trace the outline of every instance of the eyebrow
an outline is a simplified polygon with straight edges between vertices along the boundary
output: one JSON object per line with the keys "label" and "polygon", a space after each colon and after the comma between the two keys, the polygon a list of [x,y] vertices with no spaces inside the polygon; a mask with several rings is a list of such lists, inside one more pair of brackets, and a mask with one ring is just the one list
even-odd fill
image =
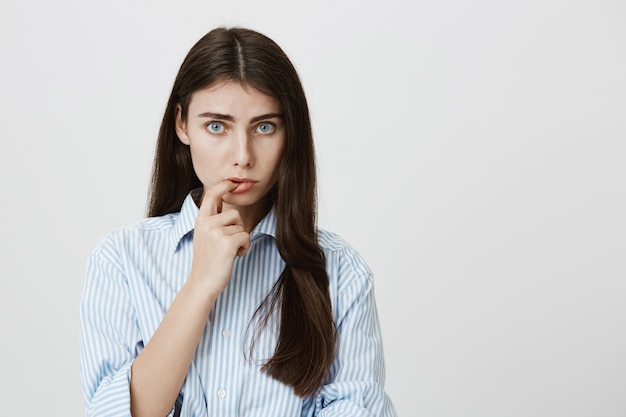
{"label": "eyebrow", "polygon": [[[221,114],[217,113],[206,112],[198,115],[198,117],[211,118],[218,120],[235,121],[234,117],[230,115]],[[275,118],[283,118],[283,115],[279,113],[269,113],[265,114],[252,118],[250,121],[251,124],[259,121],[264,120]]]}

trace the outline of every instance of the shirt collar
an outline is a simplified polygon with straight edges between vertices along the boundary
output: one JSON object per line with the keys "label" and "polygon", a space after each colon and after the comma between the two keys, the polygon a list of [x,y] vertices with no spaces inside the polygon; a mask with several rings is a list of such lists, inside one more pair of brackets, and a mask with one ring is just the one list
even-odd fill
{"label": "shirt collar", "polygon": [[180,211],[175,221],[171,234],[171,246],[173,251],[176,251],[181,240],[187,235],[194,230],[195,221],[198,215],[199,209],[194,200],[194,194],[198,191],[192,190],[187,196],[184,201]]}
{"label": "shirt collar", "polygon": [[252,231],[250,235],[250,240],[252,242],[264,236],[270,236],[276,239],[276,211],[274,205],[266,215],[255,227]]}
{"label": "shirt collar", "polygon": [[[171,246],[173,251],[176,251],[182,239],[194,230],[195,223],[199,210],[199,208],[193,198],[201,194],[201,189],[193,189],[187,196],[184,201],[178,216],[175,221],[171,234]],[[273,206],[267,214],[256,226],[252,231],[250,235],[250,240],[252,242],[264,236],[269,236],[276,237],[276,220],[275,207]]]}

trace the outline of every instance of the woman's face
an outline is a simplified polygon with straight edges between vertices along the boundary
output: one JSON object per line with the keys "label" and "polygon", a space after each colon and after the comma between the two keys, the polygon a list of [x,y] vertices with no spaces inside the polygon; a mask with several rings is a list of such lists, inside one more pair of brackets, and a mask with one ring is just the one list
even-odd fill
{"label": "woman's face", "polygon": [[229,180],[239,183],[237,187],[223,197],[223,204],[239,209],[240,212],[250,214],[266,209],[264,198],[276,183],[278,174],[277,169],[285,142],[285,133],[283,117],[278,100],[251,87],[237,82],[219,82],[192,94],[185,120],[178,106],[176,120],[176,131],[181,142],[190,146],[192,161],[196,174],[206,189],[210,188],[222,181]]}

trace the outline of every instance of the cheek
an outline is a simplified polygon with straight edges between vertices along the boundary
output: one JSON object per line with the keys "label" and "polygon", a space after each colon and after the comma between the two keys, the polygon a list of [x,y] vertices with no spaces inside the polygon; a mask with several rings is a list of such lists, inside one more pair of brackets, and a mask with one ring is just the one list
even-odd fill
{"label": "cheek", "polygon": [[271,160],[271,163],[272,169],[275,175],[277,175],[280,164],[283,154],[283,148],[281,147],[273,152]]}
{"label": "cheek", "polygon": [[219,166],[219,161],[214,152],[209,152],[208,150],[195,147],[191,147],[191,157],[194,171],[196,175],[204,185],[215,182],[215,178],[217,173],[215,168]]}
{"label": "cheek", "polygon": [[283,142],[285,142],[284,138],[283,138],[279,145],[280,146],[277,146],[273,153],[274,163],[277,167],[279,165],[284,153],[285,143]]}

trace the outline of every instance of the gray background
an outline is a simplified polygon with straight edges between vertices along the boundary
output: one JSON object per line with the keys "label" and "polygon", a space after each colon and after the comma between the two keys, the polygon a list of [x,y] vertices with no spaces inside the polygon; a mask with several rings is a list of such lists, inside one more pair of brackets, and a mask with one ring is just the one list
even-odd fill
{"label": "gray background", "polygon": [[71,416],[84,413],[78,367],[78,309],[86,257],[102,236],[143,216],[156,134],[169,91],[183,56],[199,37],[216,25],[243,25],[262,31],[282,45],[299,70],[310,101],[319,158],[321,225],[342,235],[362,253],[374,271],[387,360],[387,388],[401,416],[626,416],[626,260],[626,163],[626,2],[605,0],[573,1],[317,1],[304,4],[288,1],[14,1],[0,0],[0,153],[1,215],[0,363],[2,410],[5,415]]}

